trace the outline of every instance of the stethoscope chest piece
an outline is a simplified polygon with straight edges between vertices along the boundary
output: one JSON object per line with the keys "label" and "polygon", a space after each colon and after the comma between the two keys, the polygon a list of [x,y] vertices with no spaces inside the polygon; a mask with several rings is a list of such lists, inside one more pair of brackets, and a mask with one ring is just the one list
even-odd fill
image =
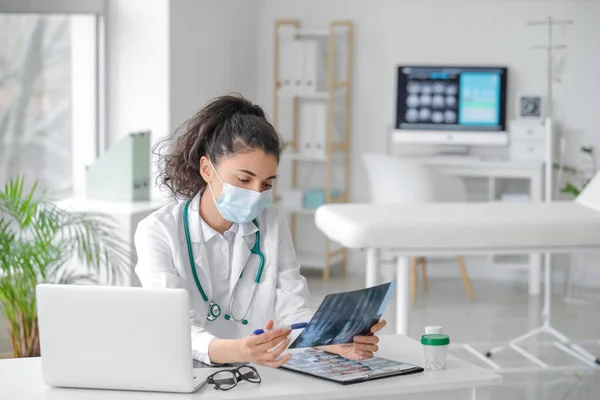
{"label": "stethoscope chest piece", "polygon": [[207,318],[209,321],[213,321],[217,319],[221,314],[221,309],[219,305],[211,301],[208,302],[208,311]]}

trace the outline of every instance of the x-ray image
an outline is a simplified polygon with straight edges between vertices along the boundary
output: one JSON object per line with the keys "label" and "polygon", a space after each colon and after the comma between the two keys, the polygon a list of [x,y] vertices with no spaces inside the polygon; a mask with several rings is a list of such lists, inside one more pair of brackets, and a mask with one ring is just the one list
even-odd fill
{"label": "x-ray image", "polygon": [[409,95],[407,98],[407,103],[408,107],[414,108],[419,106],[419,99],[417,95]]}
{"label": "x-ray image", "polygon": [[433,112],[431,119],[434,123],[442,123],[444,120],[444,114],[440,111],[437,111]]}
{"label": "x-ray image", "polygon": [[395,281],[373,287],[354,291],[327,295],[311,320],[303,331],[288,348],[300,348],[321,346],[335,344],[352,343],[354,336],[367,335],[372,326],[379,321],[395,288]]}
{"label": "x-ray image", "polygon": [[444,97],[440,95],[435,95],[433,98],[433,103],[432,103],[434,108],[443,108],[445,104]]}
{"label": "x-ray image", "polygon": [[421,121],[429,121],[431,116],[431,110],[427,109],[428,108],[424,108],[419,111],[419,117]]}
{"label": "x-ray image", "polygon": [[458,85],[454,84],[450,84],[446,89],[446,94],[449,96],[453,96],[457,95],[458,91]]}
{"label": "x-ray image", "polygon": [[[506,67],[469,67],[429,66],[398,66],[395,123],[395,129],[414,135],[416,131],[421,131],[426,135],[434,131],[466,131],[475,132],[488,131],[493,132],[505,130],[506,108]],[[421,140],[407,137],[408,140]]]}
{"label": "x-ray image", "polygon": [[446,105],[449,107],[455,107],[457,103],[456,98],[455,96],[447,96],[446,99]]}
{"label": "x-ray image", "polygon": [[433,87],[434,93],[439,94],[440,94],[444,93],[445,89],[445,87],[444,83],[440,82],[436,82]]}
{"label": "x-ray image", "polygon": [[408,89],[408,93],[415,94],[420,92],[421,90],[421,83],[418,81],[410,81],[407,88]]}
{"label": "x-ray image", "polygon": [[412,108],[408,110],[406,114],[406,120],[410,122],[415,122],[417,121],[419,117],[419,113],[417,109]]}
{"label": "x-ray image", "polygon": [[457,119],[456,113],[452,111],[446,111],[444,115],[444,116],[446,123],[452,123],[456,122],[456,117]]}

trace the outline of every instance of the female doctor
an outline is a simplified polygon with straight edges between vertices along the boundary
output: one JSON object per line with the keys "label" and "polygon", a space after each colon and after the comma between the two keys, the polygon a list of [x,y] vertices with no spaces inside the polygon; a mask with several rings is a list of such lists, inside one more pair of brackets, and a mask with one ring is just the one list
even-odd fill
{"label": "female doctor", "polygon": [[[260,107],[238,96],[224,96],[213,100],[164,142],[166,151],[159,151],[161,169],[160,184],[174,195],[176,200],[150,215],[139,224],[135,236],[135,244],[138,256],[136,272],[143,286],[154,288],[184,288],[190,295],[191,338],[194,358],[208,364],[249,362],[278,368],[290,359],[289,353],[280,357],[290,342],[290,329],[273,327],[308,321],[314,312],[309,306],[309,294],[305,278],[301,274],[289,230],[283,215],[271,203],[271,189],[276,177],[282,146],[280,138]],[[370,358],[377,349],[378,336],[356,336],[352,344],[327,346],[325,350],[352,359]],[[371,327],[373,335],[385,326],[384,320]],[[251,334],[257,328],[265,328],[266,333],[259,335]]]}

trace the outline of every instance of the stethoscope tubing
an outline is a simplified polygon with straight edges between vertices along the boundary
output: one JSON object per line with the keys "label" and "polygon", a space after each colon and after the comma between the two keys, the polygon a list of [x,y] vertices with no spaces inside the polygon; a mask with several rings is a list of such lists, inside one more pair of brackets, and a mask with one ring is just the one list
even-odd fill
{"label": "stethoscope tubing", "polygon": [[[200,282],[195,265],[189,230],[188,215],[188,211],[191,200],[188,200],[185,205],[183,213],[184,230],[185,234],[189,260],[194,280],[203,300],[207,303],[208,309],[208,320],[213,321],[221,315],[221,309],[219,305],[209,300]],[[236,318],[233,314],[233,307],[237,294],[239,284],[245,268],[243,269],[234,286],[229,307],[229,314],[225,316],[231,320],[243,323],[249,312],[255,297],[257,288],[261,278],[264,267],[265,259],[260,249],[260,231],[257,229],[254,245],[251,250],[251,254],[256,254],[259,258],[259,267],[254,282],[252,296],[244,314],[242,318]],[[252,221],[258,229],[258,224],[256,219]],[[217,312],[212,312],[215,305],[218,310]]]}

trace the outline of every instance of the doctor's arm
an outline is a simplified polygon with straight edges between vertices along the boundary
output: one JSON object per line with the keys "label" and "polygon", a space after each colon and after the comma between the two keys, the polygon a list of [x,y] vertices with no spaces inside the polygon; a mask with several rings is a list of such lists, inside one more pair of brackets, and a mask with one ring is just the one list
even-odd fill
{"label": "doctor's arm", "polygon": [[[192,306],[190,312],[192,352],[193,358],[210,365],[215,364],[242,362],[252,362],[273,367],[281,365],[283,361],[274,361],[287,346],[286,338],[289,334],[289,330],[285,329],[274,330],[261,335],[238,339],[221,339],[216,337],[204,328],[205,316],[200,316]],[[157,222],[147,219],[139,223],[134,239],[138,260],[135,271],[143,287],[152,288],[176,288],[189,289],[188,283],[179,273],[173,264],[174,251],[166,238],[170,235],[168,229]],[[276,351],[268,352],[268,350],[276,347],[281,344]]]}

